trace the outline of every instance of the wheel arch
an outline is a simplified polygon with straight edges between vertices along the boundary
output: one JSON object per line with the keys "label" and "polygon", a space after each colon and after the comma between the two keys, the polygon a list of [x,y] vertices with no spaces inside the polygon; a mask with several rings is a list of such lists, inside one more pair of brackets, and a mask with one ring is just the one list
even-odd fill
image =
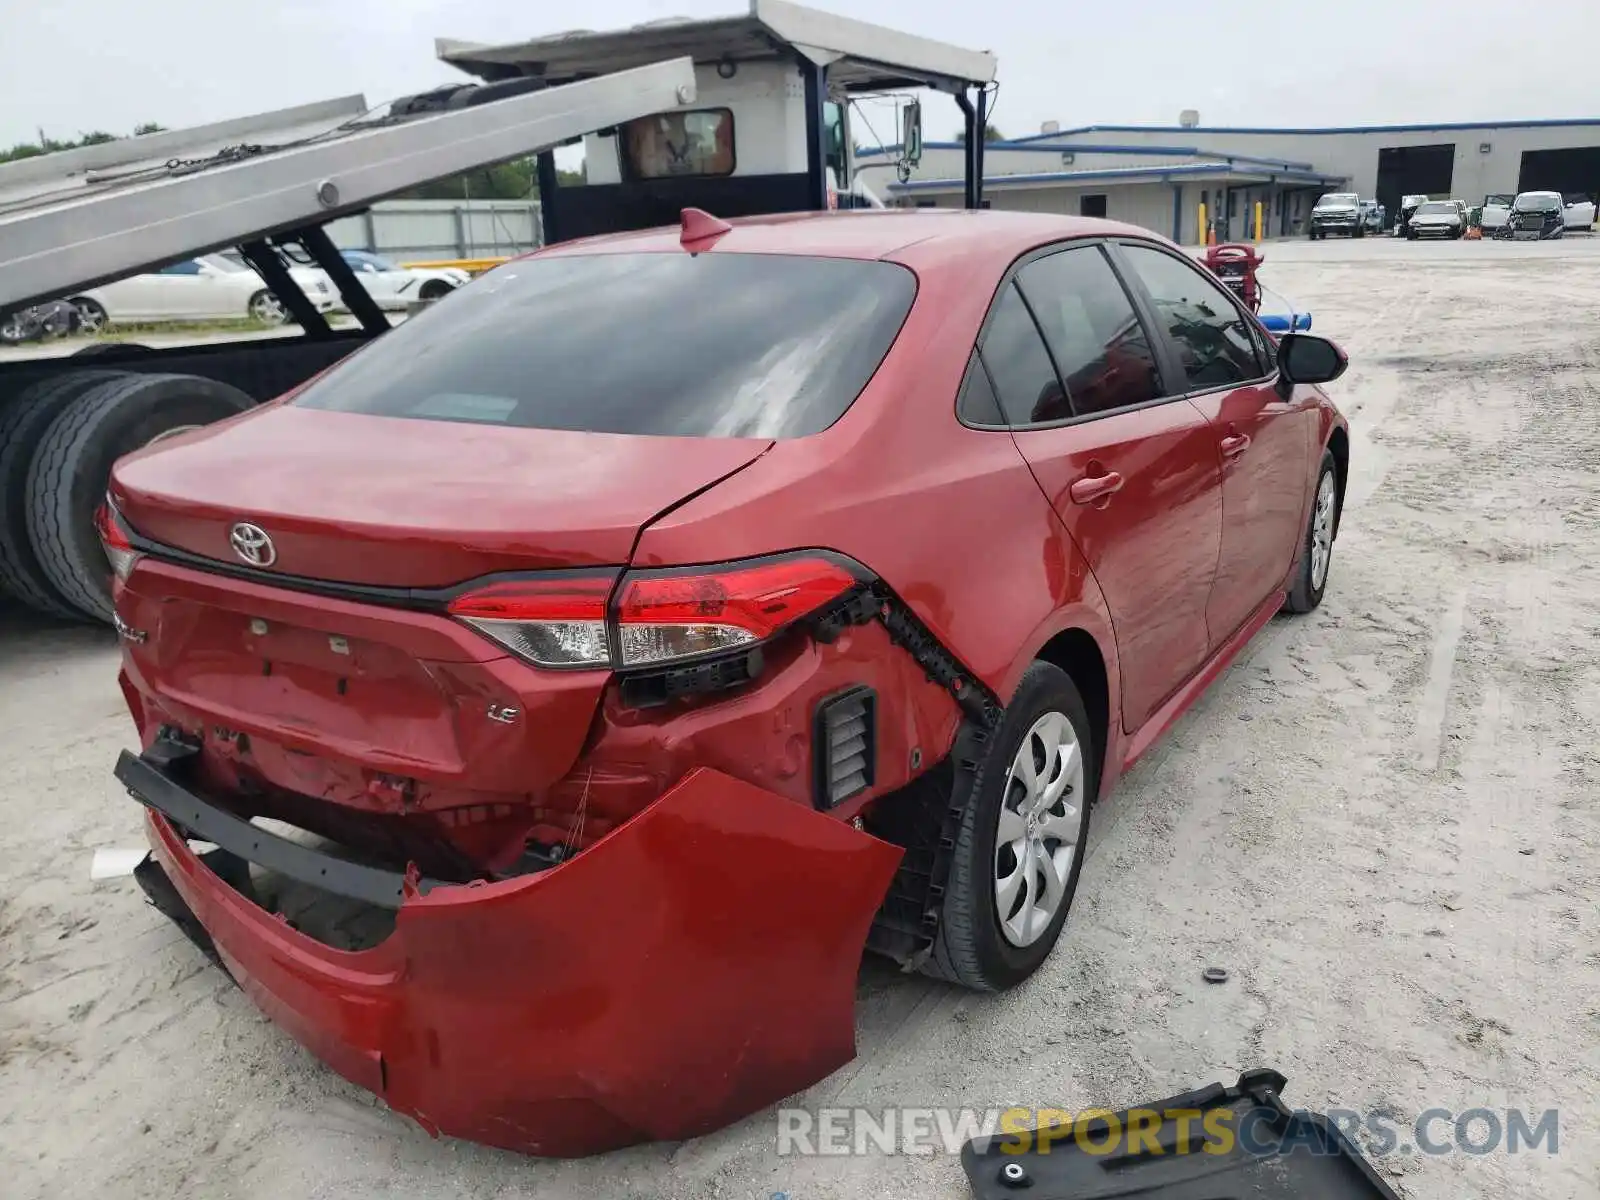
{"label": "wheel arch", "polygon": [[1327,439],[1327,449],[1333,456],[1335,464],[1336,501],[1335,516],[1335,535],[1337,533],[1346,493],[1349,469],[1349,439],[1347,429],[1341,425],[1335,425]]}
{"label": "wheel arch", "polygon": [[1084,703],[1092,728],[1094,758],[1098,768],[1099,793],[1103,795],[1108,763],[1107,753],[1112,731],[1112,682],[1106,659],[1096,638],[1081,626],[1071,626],[1056,633],[1039,650],[1035,657],[1061,669],[1072,679]]}

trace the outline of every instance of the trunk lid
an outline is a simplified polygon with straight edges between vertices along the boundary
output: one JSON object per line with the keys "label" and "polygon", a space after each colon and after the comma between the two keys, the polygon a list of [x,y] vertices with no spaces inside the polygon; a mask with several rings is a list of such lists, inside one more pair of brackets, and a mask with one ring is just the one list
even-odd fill
{"label": "trunk lid", "polygon": [[772,444],[767,440],[630,436],[482,426],[274,407],[176,439],[119,462],[110,490],[137,535],[206,558],[243,567],[229,543],[233,524],[246,520],[269,532],[277,552],[270,566],[247,579],[154,554],[140,561],[117,595],[118,617],[126,627],[125,667],[143,740],[170,724],[200,740],[207,784],[255,810],[391,860],[428,862],[437,873],[461,863],[498,870],[515,861],[533,830],[571,823],[552,795],[577,762],[610,672],[536,668],[439,610],[363,600],[359,590],[274,586],[273,576],[400,589],[441,587],[497,572],[626,564],[640,529],[659,513],[744,467]]}
{"label": "trunk lid", "polygon": [[122,460],[113,473],[111,494],[133,528],[145,538],[223,563],[244,565],[229,541],[234,524],[249,521],[269,534],[276,555],[269,572],[318,580],[391,587],[441,587],[500,571],[625,564],[639,531],[660,513],[744,467],[772,446],[771,439],[650,436],[522,428],[353,414],[276,405],[151,448]]}

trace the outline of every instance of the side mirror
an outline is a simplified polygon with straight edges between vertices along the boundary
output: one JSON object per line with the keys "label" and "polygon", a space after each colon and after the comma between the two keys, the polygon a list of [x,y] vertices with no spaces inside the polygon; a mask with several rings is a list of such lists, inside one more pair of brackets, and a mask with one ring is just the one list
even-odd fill
{"label": "side mirror", "polygon": [[1283,335],[1278,342],[1278,364],[1281,377],[1289,384],[1322,384],[1338,379],[1348,367],[1348,359],[1344,352],[1331,340],[1315,335],[1291,332]]}
{"label": "side mirror", "polygon": [[912,167],[918,165],[922,157],[923,147],[922,113],[920,101],[913,100],[907,103],[902,112],[901,145],[901,160]]}

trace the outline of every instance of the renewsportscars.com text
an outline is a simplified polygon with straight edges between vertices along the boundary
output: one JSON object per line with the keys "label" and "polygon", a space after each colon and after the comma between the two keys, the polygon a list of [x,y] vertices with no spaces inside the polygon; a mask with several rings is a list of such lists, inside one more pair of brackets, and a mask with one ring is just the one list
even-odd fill
{"label": "renewsportscars.com text", "polygon": [[[1268,1153],[1295,1147],[1270,1126],[1267,1110],[1132,1109],[1122,1114],[1099,1110],[1015,1109],[892,1108],[873,1110],[860,1108],[782,1109],[778,1112],[778,1151],[779,1155],[956,1154],[973,1137],[1000,1134],[1013,1136],[1012,1153],[1046,1153],[1069,1146],[1094,1156],[1118,1153],[1227,1155],[1236,1151]],[[1559,1153],[1559,1110],[1496,1109],[1477,1107],[1458,1111],[1433,1106],[1408,1122],[1389,1111],[1327,1110],[1328,1120],[1370,1157],[1418,1153],[1429,1155]],[[1176,1127],[1176,1145],[1163,1146],[1156,1136],[1164,1121]],[[1300,1148],[1309,1154],[1328,1151],[1309,1136]]]}

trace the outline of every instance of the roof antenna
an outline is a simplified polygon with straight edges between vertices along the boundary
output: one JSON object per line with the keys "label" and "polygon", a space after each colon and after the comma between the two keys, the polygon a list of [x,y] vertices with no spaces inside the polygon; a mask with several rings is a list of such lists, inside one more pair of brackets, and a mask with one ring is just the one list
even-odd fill
{"label": "roof antenna", "polygon": [[715,241],[733,229],[731,224],[698,208],[686,207],[681,212],[680,243],[684,249],[693,252],[711,248]]}

